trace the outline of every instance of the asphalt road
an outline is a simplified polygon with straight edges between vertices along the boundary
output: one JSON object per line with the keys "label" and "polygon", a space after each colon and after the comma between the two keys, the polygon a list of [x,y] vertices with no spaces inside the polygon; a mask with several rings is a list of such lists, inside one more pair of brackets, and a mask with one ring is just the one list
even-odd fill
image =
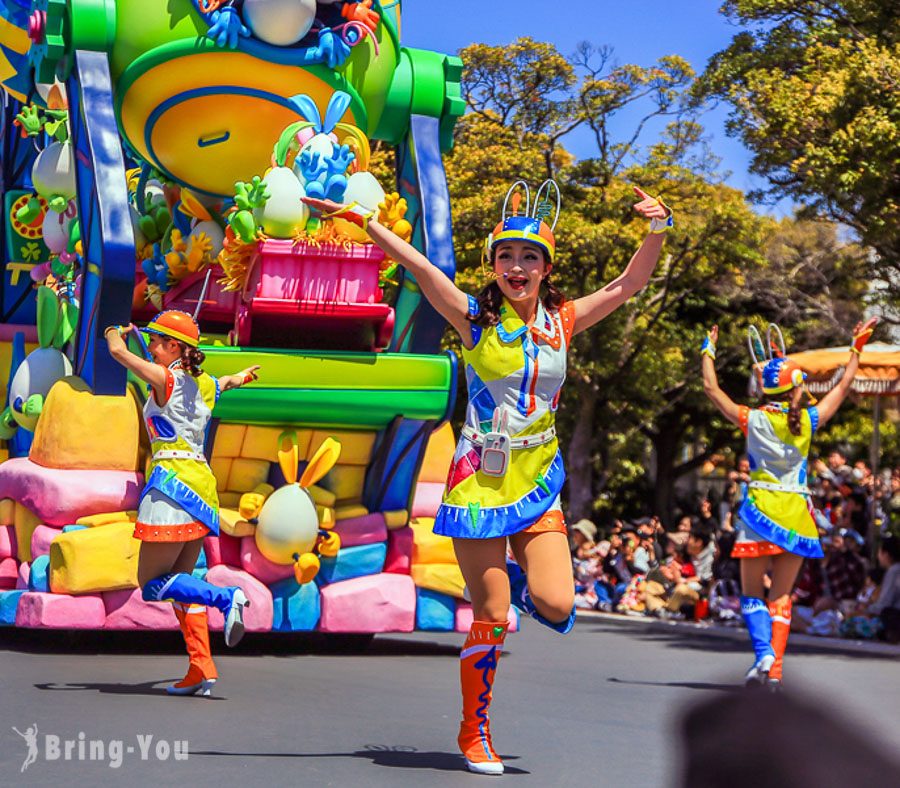
{"label": "asphalt road", "polygon": [[[214,643],[221,677],[213,698],[169,698],[160,688],[182,675],[186,660],[177,634],[136,635],[8,631],[0,629],[0,785],[96,786],[116,782],[136,786],[168,784],[296,786],[471,785],[495,779],[467,774],[454,745],[458,719],[457,658],[461,635],[379,636],[364,654],[348,653],[314,638],[248,635],[238,649],[227,653],[219,635]],[[492,716],[495,744],[507,762],[507,775],[499,779],[513,786],[680,786],[684,748],[679,730],[683,714],[699,702],[746,697],[734,687],[749,662],[745,645],[675,632],[659,632],[626,622],[587,620],[564,639],[531,623],[510,639],[498,672]],[[833,708],[853,731],[885,752],[900,752],[900,670],[895,659],[827,654],[809,649],[790,655],[785,676],[824,712]],[[37,725],[37,759],[21,772],[29,748],[12,727],[24,732]],[[188,741],[187,760],[173,759],[180,741]]]}

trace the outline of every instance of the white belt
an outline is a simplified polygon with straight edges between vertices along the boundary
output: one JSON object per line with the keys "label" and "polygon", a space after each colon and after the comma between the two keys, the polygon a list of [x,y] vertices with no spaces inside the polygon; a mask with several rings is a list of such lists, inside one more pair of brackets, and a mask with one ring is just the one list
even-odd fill
{"label": "white belt", "polygon": [[750,481],[748,487],[754,489],[760,489],[793,493],[807,495],[811,494],[809,488],[803,485],[791,485],[774,483],[762,481]]}
{"label": "white belt", "polygon": [[[555,426],[552,426],[544,431],[539,433],[518,437],[510,437],[509,444],[511,449],[517,449],[536,446],[548,443],[556,436]],[[469,425],[465,425],[462,429],[462,435],[477,446],[483,445],[484,441],[484,435]]]}
{"label": "white belt", "polygon": [[171,459],[187,459],[206,462],[206,457],[204,454],[183,450],[159,450],[152,457],[152,461]]}

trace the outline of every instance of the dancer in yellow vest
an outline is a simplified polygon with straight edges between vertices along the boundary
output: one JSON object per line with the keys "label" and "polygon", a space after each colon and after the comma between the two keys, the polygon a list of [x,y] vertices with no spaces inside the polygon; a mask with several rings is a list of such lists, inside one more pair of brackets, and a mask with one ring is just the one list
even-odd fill
{"label": "dancer in yellow vest", "polygon": [[139,507],[134,536],[142,541],[139,557],[138,581],[146,601],[171,601],[184,636],[190,662],[187,676],[166,690],[172,695],[208,695],[218,676],[210,653],[206,605],[218,607],[225,618],[226,645],[235,646],[243,634],[243,610],[249,603],[241,589],[217,587],[192,575],[205,535],[219,533],[218,499],[215,479],[203,453],[206,429],[220,393],[256,379],[256,367],[216,379],[199,369],[205,357],[199,349],[199,327],[188,313],[168,309],[148,324],[150,362],[128,351],[124,338],[136,327],[109,327],[105,333],[111,356],[149,385],[150,391],[143,411],[153,453]]}
{"label": "dancer in yellow vest", "polygon": [[[849,392],[858,367],[861,352],[874,331],[876,320],[855,326],[850,355],[840,382],[818,404],[804,405],[805,375],[798,365],[786,356],[781,331],[772,324],[764,347],[756,329],[751,329],[750,348],[758,381],[765,398],[763,406],[753,409],[734,403],[718,386],[714,362],[719,327],[713,326],[701,348],[705,393],[725,417],[740,427],[746,438],[751,471],[747,492],[736,517],[737,536],[732,556],[741,560],[742,611],[756,658],[745,677],[745,685],[752,687],[762,685],[775,692],[781,688],[783,658],[791,624],[791,593],[804,558],[823,558],[807,485],[807,458],[813,434],[832,418]],[[771,584],[766,602],[764,579],[771,568]]]}
{"label": "dancer in yellow vest", "polygon": [[[355,206],[341,206],[329,201],[305,200],[326,215],[337,216],[362,226],[387,255],[412,273],[426,298],[461,335],[469,399],[466,419],[449,474],[446,492],[435,522],[435,532],[452,537],[456,555],[470,594],[475,619],[461,653],[463,716],[458,742],[470,771],[489,774],[502,774],[503,765],[492,745],[488,716],[494,677],[506,631],[510,603],[561,634],[569,631],[574,621],[574,588],[566,529],[559,501],[565,474],[555,430],[555,414],[566,373],[566,355],[572,336],[593,326],[645,286],[659,258],[665,232],[673,225],[669,209],[637,188],[636,212],[651,220],[651,231],[621,276],[595,293],[570,301],[550,282],[556,248],[553,233],[560,207],[559,190],[554,181],[546,181],[531,201],[527,186],[519,181],[508,193],[500,222],[484,243],[496,279],[476,297],[466,294],[419,252]],[[507,539],[518,561],[507,564]]]}

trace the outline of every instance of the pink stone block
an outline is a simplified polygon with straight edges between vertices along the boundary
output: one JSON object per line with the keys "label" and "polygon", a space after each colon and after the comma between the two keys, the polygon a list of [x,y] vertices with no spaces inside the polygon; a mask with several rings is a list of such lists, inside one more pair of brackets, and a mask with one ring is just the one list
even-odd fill
{"label": "pink stone block", "polygon": [[0,590],[11,590],[16,587],[18,578],[18,567],[16,559],[11,557],[8,557],[0,559]]}
{"label": "pink stone block", "polygon": [[444,487],[444,483],[428,482],[419,482],[416,486],[413,502],[411,516],[413,518],[434,518],[442,501]]}
{"label": "pink stone block", "polygon": [[18,590],[28,590],[28,586],[30,575],[30,563],[26,562],[22,562],[18,568],[18,574],[15,589]]}
{"label": "pink stone block", "polygon": [[[471,605],[467,603],[458,602],[456,612],[455,627],[457,632],[468,633],[474,619]],[[510,607],[508,614],[509,627],[507,631],[511,633],[518,631],[518,613],[514,608]]]}
{"label": "pink stone block", "polygon": [[102,597],[106,613],[105,629],[127,630],[138,629],[179,629],[179,624],[173,610],[171,603],[147,602],[142,599],[141,588],[103,592]]}
{"label": "pink stone block", "polygon": [[61,528],[45,525],[38,525],[32,534],[31,545],[32,560],[38,557],[49,553],[51,542],[62,533]]}
{"label": "pink stone block", "polygon": [[327,585],[320,589],[321,616],[318,629],[328,632],[411,632],[415,625],[416,592],[412,578],[406,575],[381,573],[352,579]]}
{"label": "pink stone block", "polygon": [[349,547],[387,541],[388,531],[383,514],[379,513],[373,513],[360,517],[337,521],[333,529],[341,537],[341,547]]}
{"label": "pink stone block", "polygon": [[8,526],[0,526],[0,559],[10,557],[15,557],[17,554],[17,543],[15,527],[10,525]]}
{"label": "pink stone block", "polygon": [[98,595],[89,595],[77,596],[39,592],[26,592],[20,597],[16,618],[16,626],[28,628],[85,629],[102,629],[107,618],[102,598]]}
{"label": "pink stone block", "polygon": [[214,536],[209,536],[204,539],[204,550],[206,554],[208,567],[223,564],[237,568],[241,566],[241,540],[221,532],[218,537]]}
{"label": "pink stone block", "polygon": [[414,540],[414,533],[411,527],[408,526],[390,531],[388,537],[388,549],[385,563],[384,572],[395,574],[410,574],[411,563]]}
{"label": "pink stone block", "polygon": [[[245,628],[249,631],[271,631],[273,622],[273,601],[271,593],[265,585],[247,572],[224,565],[217,565],[208,570],[206,581],[217,586],[240,586],[251,604],[244,613]],[[214,608],[209,608],[209,625],[211,629],[222,630],[224,621],[222,614]]]}
{"label": "pink stone block", "polygon": [[285,565],[277,564],[269,560],[260,553],[253,536],[245,536],[240,541],[240,566],[247,572],[268,586],[276,582],[294,576],[293,564]]}
{"label": "pink stone block", "polygon": [[143,474],[123,471],[112,471],[53,469],[40,466],[26,457],[8,459],[0,464],[0,498],[11,498],[33,511],[43,523],[61,526],[75,522],[79,517],[108,512],[124,511],[137,509],[144,482]]}

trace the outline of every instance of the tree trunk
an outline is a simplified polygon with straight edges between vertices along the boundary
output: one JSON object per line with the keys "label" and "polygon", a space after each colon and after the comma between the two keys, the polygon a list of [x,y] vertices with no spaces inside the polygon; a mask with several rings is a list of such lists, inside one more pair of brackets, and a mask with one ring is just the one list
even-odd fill
{"label": "tree trunk", "polygon": [[598,394],[597,388],[590,382],[577,383],[578,397],[578,408],[567,453],[567,465],[569,504],[568,510],[570,522],[575,522],[583,518],[588,518],[592,515],[594,498],[592,481],[593,471],[591,458],[594,433],[594,421],[595,407]]}
{"label": "tree trunk", "polygon": [[661,423],[659,431],[655,433],[652,439],[656,466],[653,490],[653,514],[659,516],[664,526],[669,529],[673,524],[675,470],[679,431],[674,429],[667,429]]}

